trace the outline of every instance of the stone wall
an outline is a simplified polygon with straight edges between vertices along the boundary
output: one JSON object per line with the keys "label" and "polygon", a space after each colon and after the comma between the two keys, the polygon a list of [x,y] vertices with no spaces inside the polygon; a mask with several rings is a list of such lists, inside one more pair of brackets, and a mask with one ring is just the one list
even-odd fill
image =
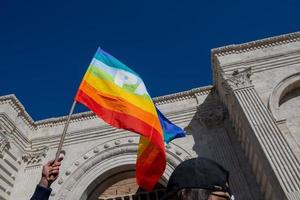
{"label": "stone wall", "polygon": [[[236,199],[273,199],[286,199],[295,200],[300,198],[300,169],[299,160],[300,156],[299,115],[300,67],[298,63],[300,50],[300,33],[295,33],[238,45],[232,45],[212,50],[212,67],[214,79],[214,86],[201,87],[178,93],[155,98],[154,102],[165,115],[173,122],[184,129],[188,135],[184,138],[177,139],[166,145],[167,161],[166,169],[159,183],[164,188],[170,176],[175,167],[182,161],[199,156],[208,157],[224,165],[230,172],[230,184]],[[136,156],[139,139],[138,135],[130,132],[113,128],[109,126],[91,112],[72,114],[68,132],[62,149],[67,153],[62,164],[60,177],[52,186],[53,190],[50,199],[57,200],[63,199],[70,200],[91,200],[96,199],[104,192],[114,188],[117,183],[134,178]],[[54,157],[67,116],[37,121],[33,121],[15,95],[0,96],[0,200],[21,200],[30,198],[40,177],[41,166]],[[119,192],[126,187],[119,186]]]}
{"label": "stone wall", "polygon": [[[300,199],[300,168],[298,156],[299,148],[296,144],[298,139],[296,123],[298,115],[292,112],[297,110],[299,92],[298,75],[300,71],[299,59],[300,41],[300,33],[294,33],[238,45],[234,45],[212,50],[212,62],[214,73],[214,81],[223,103],[227,107],[232,125],[237,129],[237,133],[256,178],[266,199]],[[290,95],[285,101],[293,101],[294,105],[282,106],[282,100],[286,95]],[[285,125],[288,119],[290,125]],[[293,141],[292,136],[297,141]]]}
{"label": "stone wall", "polygon": [[[62,164],[60,178],[52,185],[53,191],[50,199],[92,199],[98,197],[104,191],[120,180],[120,176],[114,176],[118,174],[127,174],[124,178],[134,178],[135,162],[139,138],[136,134],[110,127],[91,113],[73,114],[63,148],[67,154]],[[241,160],[237,155],[238,149],[233,147],[227,130],[224,126],[225,115],[223,106],[219,101],[217,93],[210,87],[198,88],[183,92],[155,98],[155,103],[166,116],[173,122],[186,130],[187,137],[175,140],[166,146],[167,160],[166,170],[160,181],[161,186],[166,186],[169,177],[174,169],[180,162],[193,157],[202,156],[209,157],[223,164],[232,174],[230,184],[238,199],[255,199],[260,194],[253,194],[255,183],[247,184],[252,181],[246,177],[240,164]],[[30,197],[39,179],[42,164],[54,157],[66,117],[56,118],[34,122],[29,116],[16,97],[9,95],[0,98],[3,123],[11,122],[11,128],[3,127],[11,135],[12,141],[16,140],[16,147],[10,148],[11,152],[18,150],[15,154],[18,168],[13,186],[10,189],[10,195],[4,192],[0,194],[7,194],[2,198],[16,200]],[[17,140],[15,134],[24,139]],[[98,192],[95,192],[96,187]]]}

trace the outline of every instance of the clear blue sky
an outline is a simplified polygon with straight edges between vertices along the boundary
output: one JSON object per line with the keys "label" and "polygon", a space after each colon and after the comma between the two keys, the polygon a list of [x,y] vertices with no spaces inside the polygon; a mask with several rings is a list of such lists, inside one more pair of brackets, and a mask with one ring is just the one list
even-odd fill
{"label": "clear blue sky", "polygon": [[[176,0],[145,1],[141,0],[121,1],[112,0],[82,1],[22,1],[0,0],[0,95],[4,95],[14,93],[24,105],[28,113],[36,120],[59,116],[67,114],[78,86],[85,71],[98,46],[119,59],[141,75],[152,97],[163,95],[212,84],[212,79],[210,61],[210,49],[235,43],[240,43],[300,30],[300,0],[270,1],[255,0],[249,1],[225,0],[192,0],[188,1]],[[83,111],[84,107],[78,107],[76,112]]]}

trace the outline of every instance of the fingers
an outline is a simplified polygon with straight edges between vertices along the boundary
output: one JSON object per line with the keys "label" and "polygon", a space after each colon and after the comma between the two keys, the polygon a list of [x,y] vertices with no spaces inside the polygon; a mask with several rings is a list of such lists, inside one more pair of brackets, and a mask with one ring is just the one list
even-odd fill
{"label": "fingers", "polygon": [[47,162],[47,164],[43,166],[42,172],[42,176],[46,177],[50,182],[51,182],[55,181],[58,177],[59,173],[59,169],[61,165],[61,161],[65,158],[61,155],[57,160],[54,159]]}
{"label": "fingers", "polygon": [[59,170],[60,166],[53,166],[49,171]]}
{"label": "fingers", "polygon": [[55,160],[54,159],[49,161],[48,161],[46,165],[50,166],[51,165],[53,164]]}
{"label": "fingers", "polygon": [[62,154],[61,154],[58,159],[57,161],[60,162],[64,159],[64,155]]}
{"label": "fingers", "polygon": [[63,161],[63,157],[60,157],[60,159],[59,157],[57,161],[56,159],[53,163],[52,161],[51,165],[53,167],[62,165],[61,164],[62,159]]}
{"label": "fingers", "polygon": [[56,170],[51,170],[50,175],[56,175],[56,177],[59,173],[59,169],[54,169]]}
{"label": "fingers", "polygon": [[59,168],[54,168],[56,169],[51,169],[49,172],[49,177],[48,175],[49,180],[56,180],[57,176],[58,178],[59,172]]}
{"label": "fingers", "polygon": [[51,167],[54,167],[61,166],[61,163],[60,162],[56,162],[54,163],[53,163]]}
{"label": "fingers", "polygon": [[59,165],[57,166],[49,167],[48,172],[49,176],[53,175],[54,174],[58,174],[59,172],[60,165],[59,167]]}
{"label": "fingers", "polygon": [[51,165],[54,166],[60,166],[61,164],[61,162],[64,158],[65,157],[61,155],[57,160],[51,160],[53,161]]}
{"label": "fingers", "polygon": [[49,175],[48,179],[49,177],[49,181],[53,181],[52,182],[56,180],[58,177],[59,173],[59,169],[54,169],[50,171]]}

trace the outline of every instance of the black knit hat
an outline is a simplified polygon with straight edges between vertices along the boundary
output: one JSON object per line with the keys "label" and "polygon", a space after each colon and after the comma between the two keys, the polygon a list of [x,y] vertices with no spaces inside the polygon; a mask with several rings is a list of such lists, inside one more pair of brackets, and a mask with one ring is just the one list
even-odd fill
{"label": "black knit hat", "polygon": [[214,161],[207,158],[202,158],[198,157],[200,158],[195,158],[185,161],[178,165],[172,174],[169,180],[167,187],[166,193],[168,194],[173,193],[181,189],[186,188],[193,188],[206,189],[214,191],[224,191],[230,193],[228,186],[229,182],[229,172],[222,166]]}

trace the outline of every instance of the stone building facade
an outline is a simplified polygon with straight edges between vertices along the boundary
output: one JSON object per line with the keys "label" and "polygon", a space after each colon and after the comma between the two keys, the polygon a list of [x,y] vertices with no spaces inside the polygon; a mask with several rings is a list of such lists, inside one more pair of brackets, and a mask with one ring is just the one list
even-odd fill
{"label": "stone building facade", "polygon": [[[154,98],[155,103],[170,120],[184,129],[188,135],[184,138],[177,139],[166,146],[167,160],[167,167],[159,183],[151,194],[139,190],[134,181],[137,146],[139,139],[138,135],[130,132],[110,127],[90,112],[73,114],[63,148],[66,153],[61,169],[61,175],[53,185],[51,200],[142,199],[160,199],[171,173],[178,164],[187,159],[200,156],[211,158],[225,166],[230,172],[230,184],[236,199],[245,200],[265,199],[270,200],[300,200],[300,57],[300,33],[293,33],[237,45],[231,45],[211,50],[211,58],[213,77],[213,86],[201,87],[178,93]],[[0,96],[0,200],[20,200],[29,199],[40,177],[41,167],[46,161],[52,159],[55,155],[66,117],[53,118],[34,122],[14,95]]]}

